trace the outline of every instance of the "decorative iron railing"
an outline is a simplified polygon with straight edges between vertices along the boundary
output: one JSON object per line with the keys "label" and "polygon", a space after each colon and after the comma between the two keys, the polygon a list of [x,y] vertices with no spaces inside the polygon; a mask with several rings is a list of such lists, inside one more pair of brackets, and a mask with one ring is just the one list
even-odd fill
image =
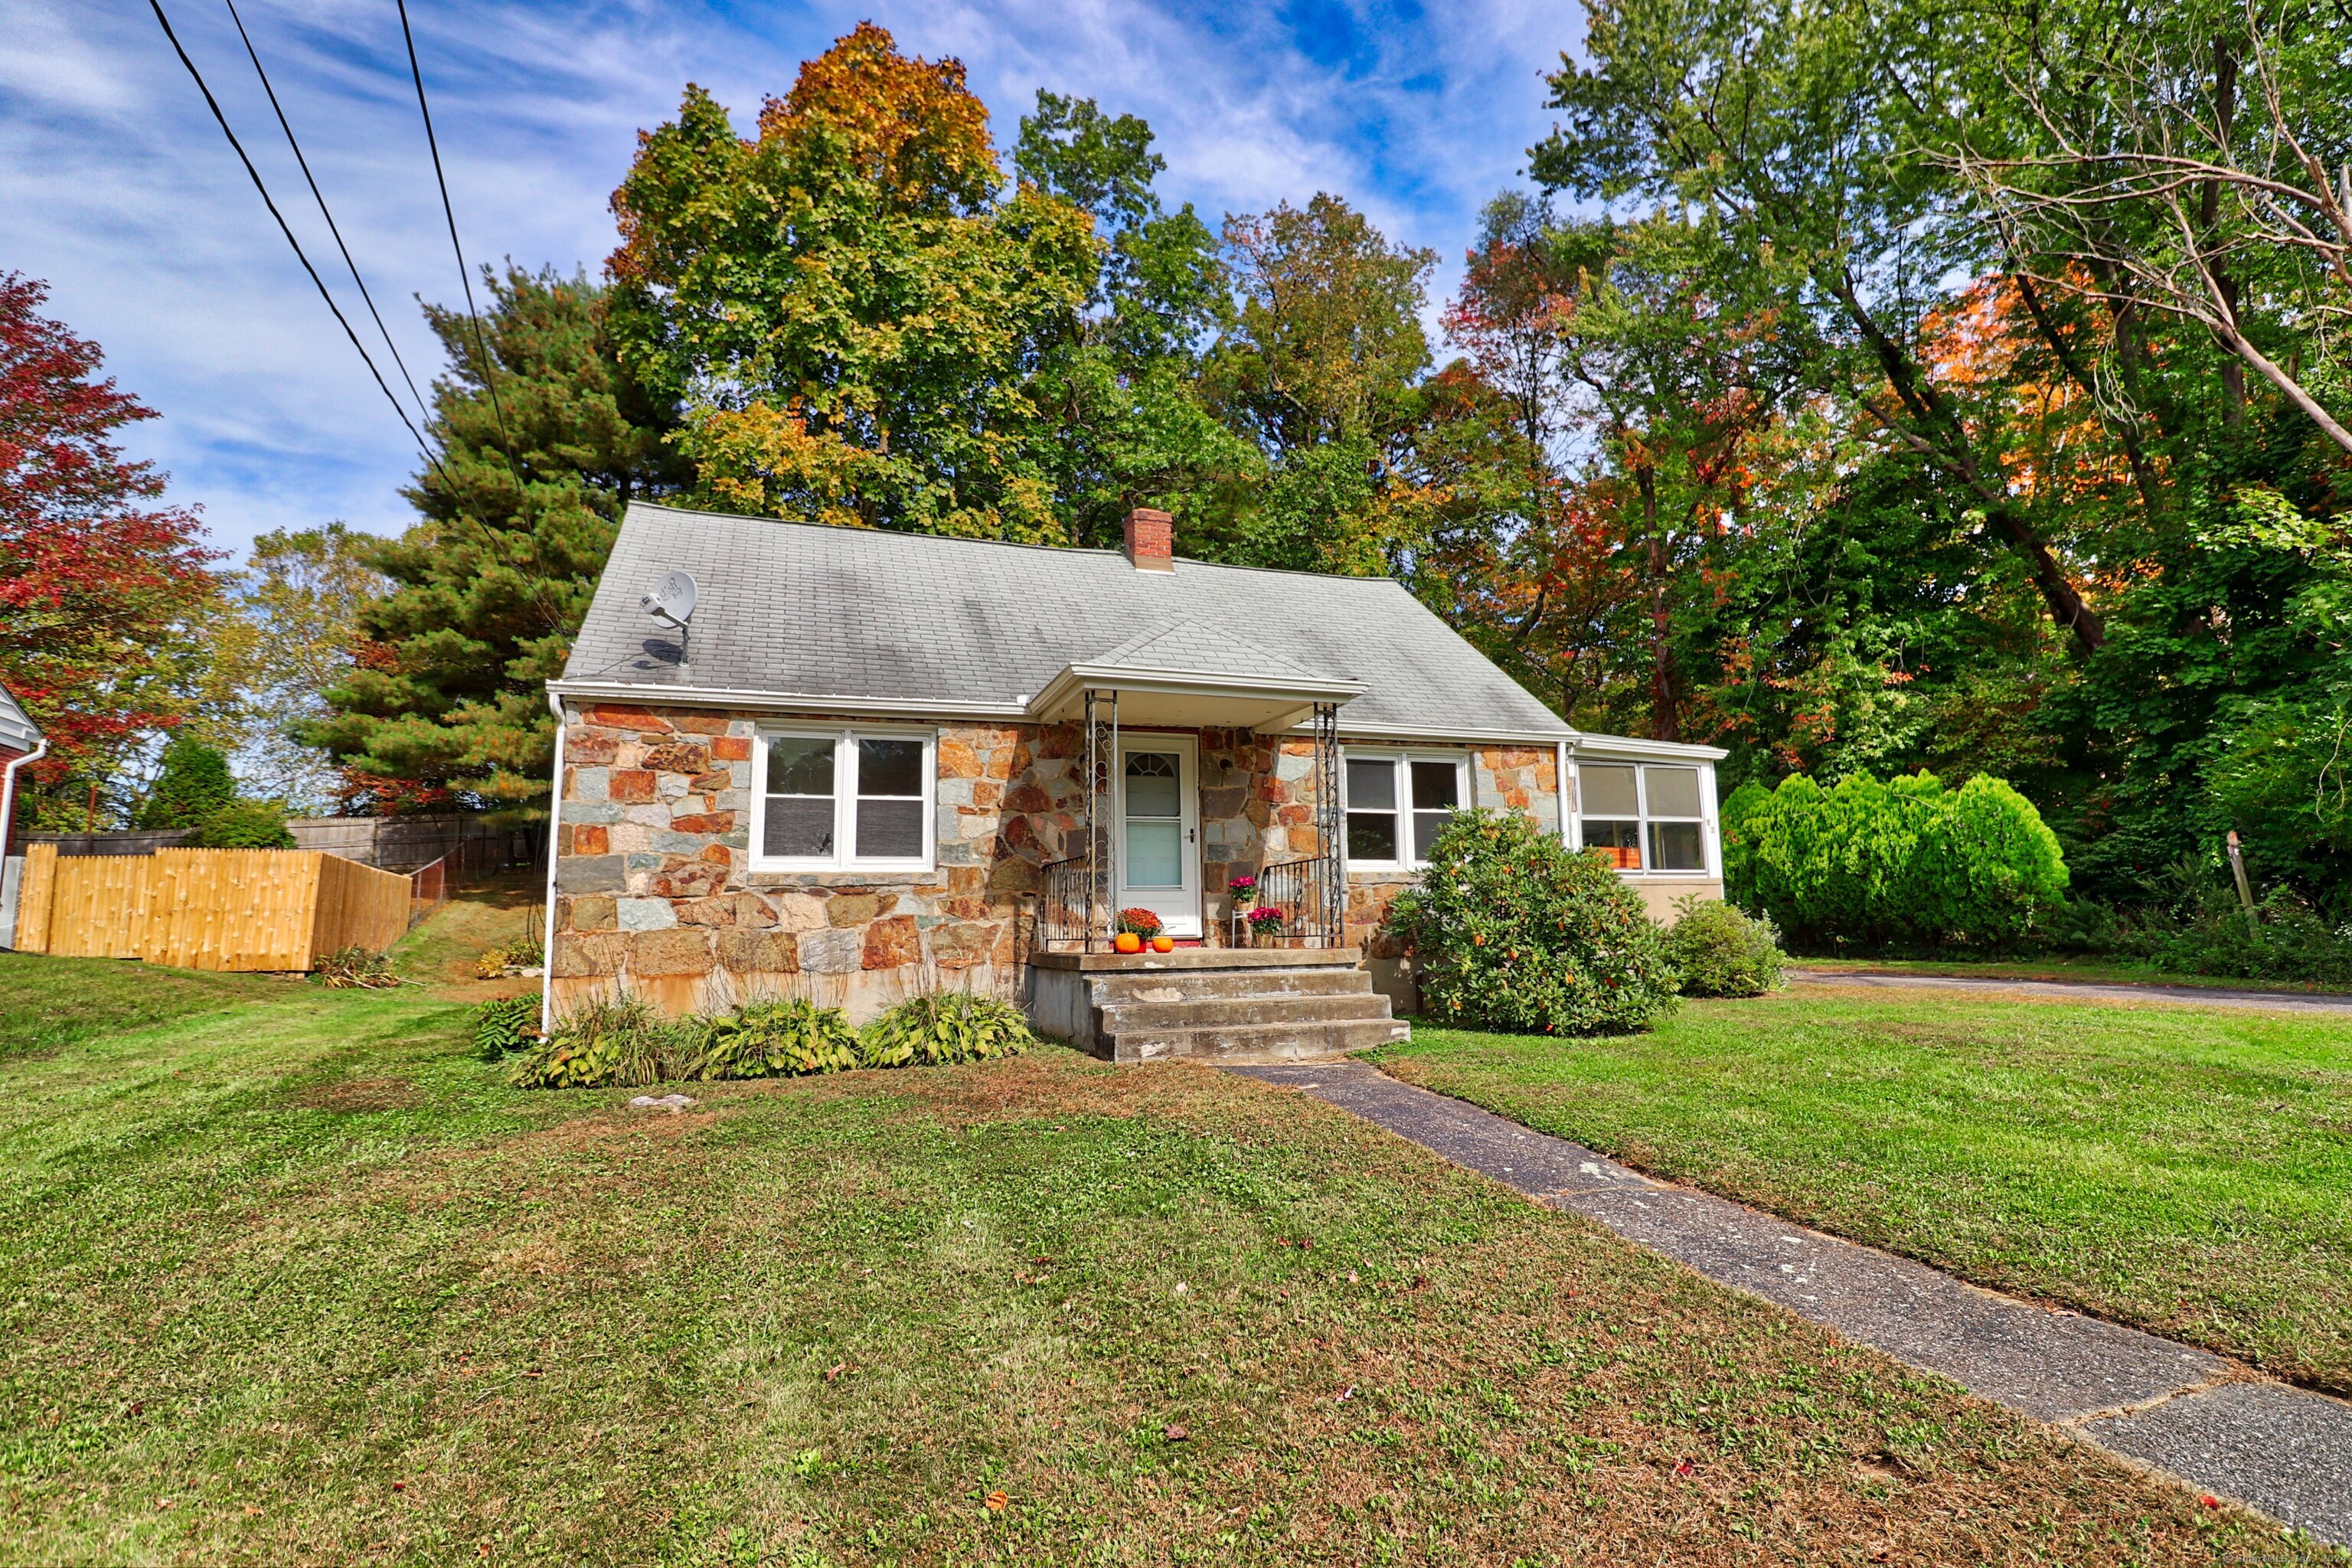
{"label": "decorative iron railing", "polygon": [[1279,910],[1283,921],[1275,931],[1255,925],[1262,940],[1278,940],[1282,945],[1307,948],[1328,948],[1341,945],[1340,863],[1336,856],[1321,856],[1265,866],[1258,875],[1257,908]]}
{"label": "decorative iron railing", "polygon": [[1090,897],[1095,881],[1090,858],[1083,854],[1042,866],[1042,887],[1037,898],[1036,941],[1039,952],[1055,952],[1059,944],[1073,944],[1086,949],[1094,921]]}

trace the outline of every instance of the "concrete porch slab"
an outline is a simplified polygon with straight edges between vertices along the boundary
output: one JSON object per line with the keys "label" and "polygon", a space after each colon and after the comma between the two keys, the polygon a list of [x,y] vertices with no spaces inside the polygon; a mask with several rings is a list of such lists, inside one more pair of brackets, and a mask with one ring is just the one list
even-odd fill
{"label": "concrete porch slab", "polygon": [[1233,949],[1180,948],[1168,953],[1047,952],[1032,953],[1027,961],[1032,968],[1088,973],[1131,971],[1273,969],[1319,967],[1356,967],[1363,961],[1360,948],[1314,949],[1243,948]]}

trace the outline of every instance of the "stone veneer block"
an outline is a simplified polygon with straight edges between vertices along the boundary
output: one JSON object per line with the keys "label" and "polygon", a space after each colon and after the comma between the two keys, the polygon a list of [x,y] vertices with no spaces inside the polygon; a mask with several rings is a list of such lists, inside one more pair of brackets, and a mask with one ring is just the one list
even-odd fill
{"label": "stone veneer block", "polygon": [[672,928],[677,923],[676,907],[668,898],[621,898],[615,906],[619,929],[630,931],[648,931]]}
{"label": "stone veneer block", "polygon": [[570,893],[597,893],[621,891],[625,885],[623,858],[615,854],[598,857],[565,857],[559,859],[556,880],[559,892]]}
{"label": "stone veneer block", "polygon": [[850,929],[831,928],[803,933],[797,938],[798,954],[801,968],[812,973],[845,974],[857,972],[861,967],[864,946],[863,931]]}

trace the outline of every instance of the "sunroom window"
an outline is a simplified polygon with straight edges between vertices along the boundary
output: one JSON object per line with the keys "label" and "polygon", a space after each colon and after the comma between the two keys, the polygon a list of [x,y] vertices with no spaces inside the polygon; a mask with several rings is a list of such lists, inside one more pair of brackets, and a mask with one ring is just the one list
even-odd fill
{"label": "sunroom window", "polygon": [[828,731],[763,733],[758,753],[751,848],[755,866],[772,869],[919,869],[928,868],[931,856],[932,740],[929,734]]}
{"label": "sunroom window", "polygon": [[1601,851],[1621,870],[1706,872],[1706,864],[1700,770],[1688,765],[1586,763],[1579,770],[1580,844],[1587,851]]}

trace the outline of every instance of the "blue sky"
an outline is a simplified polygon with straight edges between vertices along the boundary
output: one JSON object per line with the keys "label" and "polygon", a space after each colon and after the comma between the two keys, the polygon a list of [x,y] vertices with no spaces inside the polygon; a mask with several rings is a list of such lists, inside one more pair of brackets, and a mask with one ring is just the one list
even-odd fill
{"label": "blue sky", "polygon": [[[687,80],[709,87],[747,128],[761,97],[788,89],[798,64],[866,16],[892,29],[904,51],[962,58],[1005,146],[1040,86],[1146,117],[1169,163],[1161,190],[1212,219],[1331,189],[1359,205],[1392,237],[1441,253],[1433,311],[1452,287],[1481,204],[1518,177],[1528,146],[1549,129],[1540,74],[1578,41],[1580,6],[1480,0],[1444,7],[1309,0],[1256,6],[1155,5],[1140,0],[929,0],[860,5],[410,0],[467,257],[596,268],[614,240],[605,203],[641,129],[669,117]],[[131,450],[171,470],[173,500],[200,506],[217,544],[239,556],[256,532],[339,519],[385,532],[409,521],[396,490],[416,463],[414,448],[272,225],[142,0],[8,0],[0,42],[0,267],[47,280],[53,313],[105,347],[110,373],[163,416],[130,434]],[[455,300],[457,283],[391,0],[240,0],[239,10],[411,370],[440,363],[413,300]],[[331,286],[341,271],[220,0],[165,0],[166,11]],[[363,321],[344,279],[345,312]]]}

